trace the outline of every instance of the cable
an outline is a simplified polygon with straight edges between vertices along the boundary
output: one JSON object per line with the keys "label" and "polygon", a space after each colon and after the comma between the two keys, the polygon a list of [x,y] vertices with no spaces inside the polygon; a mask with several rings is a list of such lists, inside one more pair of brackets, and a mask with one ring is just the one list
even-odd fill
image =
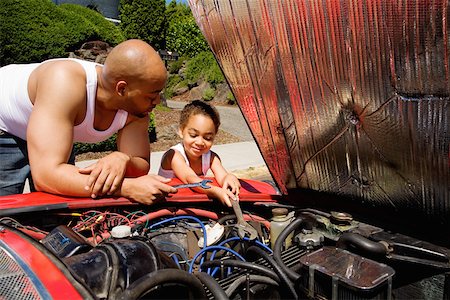
{"label": "cable", "polygon": [[[218,246],[222,246],[227,243],[232,241],[239,240],[250,241],[254,242],[258,245],[262,247],[269,252],[272,253],[273,251],[268,247],[259,241],[255,239],[256,240],[250,240],[249,238],[245,237],[241,239],[240,237],[232,237],[221,242]],[[218,270],[218,268],[215,268],[211,274],[211,276],[215,277],[214,276]],[[213,260],[217,251],[214,251],[211,256],[209,260]],[[209,269],[208,272],[209,274]]]}
{"label": "cable", "polygon": [[270,284],[271,285],[278,286],[278,283],[272,279],[264,276],[256,275],[244,275],[233,281],[233,282],[228,288],[225,292],[226,292],[227,296],[231,298],[231,296],[235,293],[237,288],[243,283],[248,280],[260,283]]}
{"label": "cable", "polygon": [[254,246],[250,246],[247,250],[247,254],[249,252],[253,252],[260,256],[270,264],[274,271],[278,276],[280,280],[280,281],[289,291],[291,295],[294,299],[298,299],[298,296],[296,291],[292,283],[287,276],[283,271],[278,265],[273,258],[259,248]]}
{"label": "cable", "polygon": [[238,237],[234,237],[227,239],[223,241],[219,244],[217,245],[222,246],[227,243],[232,241],[237,240],[251,241],[256,243],[257,245],[262,247],[262,248],[270,253],[273,253],[272,248],[271,250],[268,246],[256,239],[252,240],[250,238],[246,237],[242,238]]}
{"label": "cable", "polygon": [[[272,270],[268,268],[261,265],[255,264],[252,262],[243,261],[232,259],[227,259],[225,260],[217,260],[207,261],[202,264],[201,268],[206,267],[204,268],[219,266],[223,266],[227,267],[229,266],[243,269],[250,270],[257,272],[278,282],[280,282],[280,279],[278,275]],[[215,275],[210,275],[213,276]]]}
{"label": "cable", "polygon": [[245,261],[245,260],[240,254],[233,250],[222,246],[209,246],[204,248],[198,252],[196,254],[192,260],[190,265],[189,268],[189,273],[192,273],[193,269],[193,267],[197,258],[205,252],[213,250],[223,250],[229,252],[237,257],[243,261]]}

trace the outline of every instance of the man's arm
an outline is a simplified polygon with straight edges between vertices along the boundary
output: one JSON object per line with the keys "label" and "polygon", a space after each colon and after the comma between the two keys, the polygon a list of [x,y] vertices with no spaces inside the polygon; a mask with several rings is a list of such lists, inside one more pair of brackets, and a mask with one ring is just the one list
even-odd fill
{"label": "man's arm", "polygon": [[[36,188],[41,191],[72,196],[90,196],[92,192],[84,188],[89,175],[79,173],[78,168],[67,163],[72,148],[73,128],[80,111],[80,106],[85,105],[85,81],[83,75],[72,76],[76,70],[67,70],[65,65],[60,65],[53,68],[40,77],[38,86],[34,94],[34,107],[29,121],[27,133],[28,150],[31,170]],[[137,178],[131,178],[124,181],[117,195],[127,197],[145,203],[150,204],[155,197],[165,196],[169,193],[175,193],[175,189],[166,184],[168,180],[161,177],[148,175]]]}
{"label": "man's arm", "polygon": [[133,118],[123,129],[119,131],[117,138],[117,146],[119,151],[114,152],[100,159],[95,163],[85,168],[79,170],[80,173],[89,175],[86,184],[86,189],[91,190],[92,198],[106,194],[114,194],[120,187],[125,177],[138,177],[148,174],[150,167],[149,163],[150,155],[150,149],[148,135],[148,116],[140,119],[133,117],[128,118]]}
{"label": "man's arm", "polygon": [[[89,196],[89,191],[84,191],[84,183],[87,178],[86,175],[78,174],[77,167],[66,164],[72,148],[73,128],[80,106],[85,104],[85,88],[84,79],[78,69],[71,65],[70,66],[59,64],[59,68],[49,66],[39,74],[40,78],[35,91],[33,112],[30,117],[27,132],[27,140],[30,165],[35,186],[39,190],[60,194],[79,196]],[[78,76],[70,76],[74,73]]]}

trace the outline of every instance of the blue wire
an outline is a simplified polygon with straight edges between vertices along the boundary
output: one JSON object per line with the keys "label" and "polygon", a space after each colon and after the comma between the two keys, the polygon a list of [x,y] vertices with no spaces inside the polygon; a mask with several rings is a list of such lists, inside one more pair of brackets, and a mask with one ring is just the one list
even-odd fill
{"label": "blue wire", "polygon": [[203,248],[205,248],[207,244],[207,236],[206,229],[204,225],[201,220],[195,217],[191,216],[177,216],[175,217],[169,218],[153,224],[149,227],[151,229],[158,226],[162,225],[166,223],[171,222],[182,219],[188,219],[193,220],[200,224],[201,227],[203,232],[204,239]]}
{"label": "blue wire", "polygon": [[[256,240],[250,240],[250,239],[246,237],[242,238],[238,237],[233,237],[223,241],[219,244],[217,245],[222,246],[227,243],[232,241],[239,240],[252,241],[256,243],[257,245],[261,247],[265,250],[272,254],[274,252],[270,248],[261,242],[255,239]],[[214,276],[215,275],[219,268],[217,267],[216,266],[211,274],[211,276]],[[211,256],[209,260],[213,260],[217,251],[214,251]],[[208,268],[208,275],[210,270]]]}
{"label": "blue wire", "polygon": [[173,255],[171,255],[171,257],[175,262],[180,269],[181,269],[181,265],[180,264],[177,256],[176,253],[173,253]]}
{"label": "blue wire", "polygon": [[196,254],[192,260],[189,267],[189,273],[192,273],[195,262],[197,258],[205,252],[213,250],[223,250],[229,252],[237,257],[243,261],[245,261],[245,260],[240,254],[233,250],[222,246],[209,246],[205,248],[196,253]]}

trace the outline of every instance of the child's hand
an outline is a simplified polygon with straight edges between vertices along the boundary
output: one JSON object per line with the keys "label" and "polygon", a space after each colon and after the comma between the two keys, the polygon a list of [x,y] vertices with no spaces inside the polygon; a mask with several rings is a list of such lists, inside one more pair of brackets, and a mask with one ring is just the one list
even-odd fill
{"label": "child's hand", "polygon": [[237,177],[235,175],[231,174],[227,174],[224,179],[223,183],[222,188],[226,190],[230,190],[234,197],[238,199],[239,195],[239,191],[241,186],[239,181]]}
{"label": "child's hand", "polygon": [[237,200],[237,198],[230,190],[222,188],[217,187],[213,187],[214,189],[214,197],[216,198],[225,205],[229,207],[231,207],[231,200],[232,202],[234,198],[235,199]]}

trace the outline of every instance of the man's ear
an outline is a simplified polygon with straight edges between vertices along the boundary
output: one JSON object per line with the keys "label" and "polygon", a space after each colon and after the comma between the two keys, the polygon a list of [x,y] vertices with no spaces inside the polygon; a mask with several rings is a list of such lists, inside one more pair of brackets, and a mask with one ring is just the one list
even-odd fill
{"label": "man's ear", "polygon": [[121,96],[125,96],[127,87],[127,82],[122,80],[121,80],[116,83],[116,93]]}

